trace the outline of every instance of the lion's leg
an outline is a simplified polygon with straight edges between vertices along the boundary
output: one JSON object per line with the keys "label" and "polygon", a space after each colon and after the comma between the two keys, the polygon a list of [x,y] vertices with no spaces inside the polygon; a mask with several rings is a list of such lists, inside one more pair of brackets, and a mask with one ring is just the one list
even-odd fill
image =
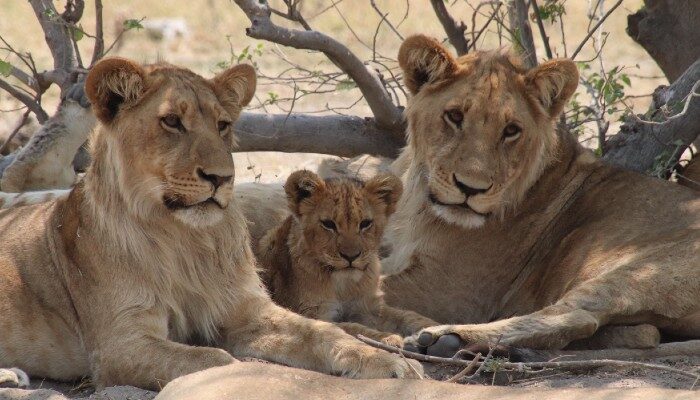
{"label": "lion's leg", "polygon": [[98,334],[93,349],[93,379],[99,387],[118,385],[130,385],[153,390],[159,390],[170,381],[181,376],[213,367],[231,364],[236,360],[225,351],[217,348],[190,346],[167,340],[167,322],[165,318],[158,318],[140,313],[119,320],[107,326]]}
{"label": "lion's leg", "polygon": [[660,339],[660,333],[658,328],[649,324],[642,324],[638,325],[617,325],[604,326],[597,330],[593,336],[584,339],[576,340],[567,345],[567,349],[574,350],[590,350],[612,348],[627,348],[636,349],[653,348],[659,345]]}
{"label": "lion's leg", "polygon": [[[259,296],[243,302],[235,308],[223,330],[223,346],[237,356],[251,356],[283,363],[288,365],[351,377],[364,378],[377,378],[410,376],[410,367],[400,357],[365,345],[330,323],[321,321],[308,319],[276,305],[266,296]],[[414,363],[414,368],[421,369],[420,364]]]}
{"label": "lion's leg", "polygon": [[369,327],[359,323],[351,322],[340,322],[335,324],[352,336],[362,335],[369,338],[380,341],[386,344],[400,348],[403,347],[403,338],[397,334],[389,332],[383,332]]}
{"label": "lion's leg", "polygon": [[17,368],[10,368],[8,369],[0,368],[0,388],[8,387],[15,388],[25,388],[29,386],[30,382],[28,375],[23,371]]}
{"label": "lion's leg", "polygon": [[382,303],[378,308],[375,328],[381,330],[392,332],[396,332],[404,336],[412,335],[424,328],[439,325],[439,323],[433,320],[415,312],[409,310],[405,310],[392,307]]}

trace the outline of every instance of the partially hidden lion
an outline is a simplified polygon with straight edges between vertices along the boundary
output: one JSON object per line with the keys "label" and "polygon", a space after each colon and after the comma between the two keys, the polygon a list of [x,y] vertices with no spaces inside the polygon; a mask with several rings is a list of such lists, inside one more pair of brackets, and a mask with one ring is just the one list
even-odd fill
{"label": "partially hidden lion", "polygon": [[332,324],[305,318],[273,304],[259,279],[245,221],[233,193],[234,167],[230,151],[235,142],[232,125],[255,91],[255,69],[246,65],[233,66],[209,81],[189,71],[166,64],[142,66],[125,59],[113,58],[98,62],[87,76],[86,91],[101,125],[90,139],[92,163],[82,180],[64,197],[39,204],[15,207],[0,212],[0,367],[17,367],[34,376],[69,381],[89,374],[98,387],[123,384],[156,390],[180,375],[235,362],[234,356],[251,356],[339,375],[370,378],[401,377],[414,368],[399,357],[365,345]]}
{"label": "partially hidden lion", "polygon": [[646,347],[658,343],[658,330],[681,337],[700,338],[700,198],[697,193],[679,185],[608,166],[578,144],[574,135],[554,128],[562,110],[577,87],[578,73],[575,63],[566,59],[551,60],[527,71],[516,57],[503,52],[476,52],[455,59],[437,40],[420,35],[408,38],[399,49],[399,63],[412,96],[406,109],[408,144],[399,160],[408,161],[403,177],[405,189],[387,234],[394,251],[382,266],[393,274],[385,280],[386,301],[393,306],[410,309],[446,324],[426,329],[416,339],[429,350],[444,351],[444,346],[490,342],[541,349],[558,349],[604,331],[651,332],[647,335],[630,334],[631,342],[617,341],[619,346]]}
{"label": "partially hidden lion", "polygon": [[280,225],[270,230],[254,248],[261,265],[263,279],[276,303],[307,317],[333,322],[352,335],[360,334],[399,347],[403,347],[403,336],[408,336],[437,323],[416,313],[387,306],[383,301],[380,286],[380,243],[388,218],[394,211],[396,203],[402,192],[402,184],[398,177],[388,174],[377,175],[366,181],[346,178],[322,179],[311,171],[302,170],[291,173],[284,186],[290,213]]}

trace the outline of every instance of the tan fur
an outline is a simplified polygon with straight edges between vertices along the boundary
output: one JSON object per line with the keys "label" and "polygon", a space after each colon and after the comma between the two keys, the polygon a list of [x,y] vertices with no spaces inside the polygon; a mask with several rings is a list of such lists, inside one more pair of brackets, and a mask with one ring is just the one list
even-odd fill
{"label": "tan fur", "polygon": [[[395,345],[402,346],[404,335],[410,335],[425,327],[436,325],[436,322],[412,312],[387,306],[383,301],[380,286],[379,244],[388,218],[393,212],[402,189],[401,181],[393,175],[379,175],[365,182],[344,178],[323,180],[311,171],[297,171],[288,178],[285,189],[291,214],[277,227],[267,232],[256,249],[263,271],[264,280],[275,302],[307,317],[338,323],[347,333],[360,334]],[[322,224],[332,224],[331,228]]]}
{"label": "tan fur", "polygon": [[[560,348],[577,339],[592,337],[602,326],[649,324],[672,334],[700,338],[700,201],[697,192],[666,182],[607,166],[578,144],[572,135],[554,130],[558,115],[575,89],[578,76],[574,63],[567,60],[552,60],[526,72],[515,57],[499,52],[475,53],[453,60],[438,43],[419,36],[406,39],[398,56],[413,95],[406,110],[409,143],[400,159],[411,161],[403,177],[405,190],[387,234],[394,251],[383,266],[394,274],[385,280],[386,301],[391,305],[409,309],[448,324],[424,330],[435,338],[453,332],[469,343],[490,341],[501,335],[503,344],[541,348]],[[506,138],[504,128],[516,122],[522,131],[514,138]],[[637,332],[650,332],[637,344],[642,347],[654,342],[653,328]],[[457,182],[479,191],[466,193]],[[436,53],[440,62],[451,65],[434,67]]]}
{"label": "tan fur", "polygon": [[[258,277],[245,221],[233,193],[232,124],[255,90],[255,73],[250,66],[238,65],[211,80],[166,64],[142,66],[123,59],[106,59],[95,66],[86,80],[86,91],[102,124],[90,140],[93,162],[83,180],[73,188],[68,198],[0,211],[0,367],[18,367],[35,376],[69,381],[89,374],[98,386],[127,384],[155,390],[180,375],[236,361],[233,356],[253,356],[300,367],[353,377],[379,377],[404,376],[410,367],[399,357],[364,345],[331,324],[307,319],[273,304]],[[181,128],[165,124],[169,114],[179,117]]]}

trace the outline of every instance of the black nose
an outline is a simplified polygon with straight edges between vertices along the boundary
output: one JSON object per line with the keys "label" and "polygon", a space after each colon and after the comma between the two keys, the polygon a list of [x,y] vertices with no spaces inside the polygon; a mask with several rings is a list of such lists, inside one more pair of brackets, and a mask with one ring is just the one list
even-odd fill
{"label": "black nose", "polygon": [[463,183],[457,179],[456,175],[453,174],[453,179],[455,184],[461,192],[465,194],[468,197],[487,192],[491,187],[490,185],[488,188],[483,189],[479,189],[468,186]]}
{"label": "black nose", "polygon": [[215,190],[232,179],[232,175],[224,176],[213,174],[209,174],[205,173],[203,169],[199,168],[198,167],[197,172],[198,176],[203,179],[210,182],[214,186]]}
{"label": "black nose", "polygon": [[339,255],[346,260],[347,260],[351,265],[353,261],[359,257],[361,253],[359,252],[353,255],[347,255],[342,252],[339,252]]}

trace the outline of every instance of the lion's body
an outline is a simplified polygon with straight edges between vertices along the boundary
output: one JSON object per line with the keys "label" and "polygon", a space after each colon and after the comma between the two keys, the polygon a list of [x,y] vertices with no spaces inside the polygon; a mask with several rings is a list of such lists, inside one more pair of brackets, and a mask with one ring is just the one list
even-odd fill
{"label": "lion's body", "polygon": [[394,251],[384,265],[393,275],[384,280],[387,303],[419,312],[448,325],[425,329],[423,345],[452,332],[468,343],[483,343],[502,335],[502,343],[537,348],[560,348],[576,340],[590,338],[601,326],[651,324],[676,335],[700,338],[700,198],[697,193],[677,185],[607,166],[581,147],[569,133],[555,131],[554,124],[577,85],[578,74],[572,61],[554,60],[528,71],[518,67],[518,60],[504,53],[478,53],[454,59],[439,44],[420,35],[406,40],[398,56],[413,95],[407,108],[409,144],[400,158],[411,161],[403,176],[405,189],[387,237]]}
{"label": "lion's body", "polygon": [[[383,302],[380,286],[380,270],[379,251],[381,238],[386,222],[386,215],[392,212],[402,186],[396,177],[382,176],[363,182],[346,178],[321,180],[313,173],[305,171],[291,175],[286,186],[292,206],[288,217],[278,226],[270,230],[255,248],[262,268],[262,275],[274,302],[307,317],[337,323],[350,334],[360,334],[389,343],[401,345],[403,336],[410,335],[425,327],[436,325],[434,321],[409,311],[389,307]],[[296,207],[294,187],[301,174],[318,185],[313,192],[312,204],[298,216],[293,212]],[[385,180],[383,197],[393,197],[388,205],[374,193],[378,180]],[[358,256],[348,264],[334,255],[343,252],[357,252]],[[319,217],[334,221],[335,231],[331,231],[319,223]],[[363,229],[361,225],[363,221],[372,221]]]}
{"label": "lion's body", "polygon": [[68,381],[89,374],[97,385],[127,384],[156,390],[177,376],[236,361],[230,354],[264,358],[306,368],[351,376],[379,377],[402,376],[409,367],[399,358],[364,345],[331,324],[305,319],[273,304],[259,279],[244,216],[233,194],[233,162],[229,151],[234,141],[231,124],[249,101],[255,88],[254,72],[250,66],[236,66],[208,81],[191,72],[167,65],[140,66],[127,60],[113,59],[100,62],[91,71],[85,84],[95,113],[103,124],[90,140],[93,161],[83,180],[67,196],[43,203],[0,211],[0,356],[0,367],[18,367],[36,376]]}

